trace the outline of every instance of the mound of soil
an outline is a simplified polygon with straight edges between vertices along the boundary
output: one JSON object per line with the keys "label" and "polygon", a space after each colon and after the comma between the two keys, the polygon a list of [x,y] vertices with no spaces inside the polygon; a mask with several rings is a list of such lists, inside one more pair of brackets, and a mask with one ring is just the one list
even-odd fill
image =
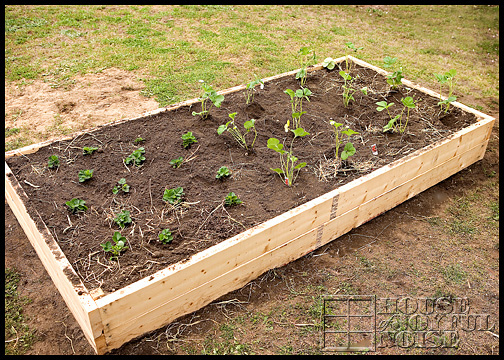
{"label": "mound of soil", "polygon": [[[367,68],[354,64],[350,73],[355,78],[353,100],[347,108],[343,103],[343,80],[336,70],[316,70],[309,73],[305,86],[313,92],[308,101],[304,100],[301,126],[311,135],[294,139],[292,132],[285,132],[284,125],[291,116],[290,97],[283,91],[300,89],[299,81],[292,75],[267,82],[264,89],[257,89],[253,103],[246,106],[244,93],[240,91],[226,95],[220,108],[211,107],[209,117],[205,120],[191,114],[202,110],[199,103],[87,132],[69,140],[55,142],[32,154],[7,159],[8,164],[30,199],[26,209],[33,218],[41,217],[88,289],[100,287],[107,293],[125,286],[287,211],[438,140],[475,122],[475,116],[451,105],[446,115],[437,104],[439,100],[406,86],[391,91],[385,77]],[[278,138],[288,148],[292,142],[293,154],[308,165],[301,170],[292,187],[286,186],[283,179],[270,169],[280,167],[280,155],[265,146],[270,137]],[[390,119],[387,111],[376,111],[376,101],[394,102],[390,110],[393,117],[403,109],[401,98],[412,96],[416,102],[416,108],[410,112],[407,129],[404,133],[383,133],[382,128]],[[219,136],[216,128],[230,120],[228,114],[237,112],[236,123],[242,134],[244,121],[254,119],[258,135],[252,150],[245,150],[226,132]],[[335,138],[331,119],[359,133],[350,138],[357,152],[342,163],[335,159]],[[111,240],[116,230],[126,237],[128,249],[120,255],[118,261],[111,261],[100,245]],[[185,197],[177,207],[163,201],[164,190],[183,186]],[[71,214],[64,203],[74,198],[84,199],[89,208],[86,212]],[[145,149],[145,160],[141,166],[127,165],[123,161],[140,146]],[[130,211],[132,223],[122,230],[114,221],[115,215],[124,210]],[[223,206],[223,200],[229,192],[233,192],[244,202],[236,206]],[[189,131],[193,133],[198,141],[185,150],[180,137]],[[165,228],[170,228],[174,238],[167,246],[159,241],[158,235]],[[113,194],[112,190],[121,178],[126,179],[131,191]],[[94,169],[93,178],[81,184],[78,180],[78,172],[85,169]],[[47,169],[47,162],[50,155],[58,155],[61,163],[57,170]],[[220,166],[228,166],[232,176],[220,180],[215,177]],[[182,155],[185,163],[175,169],[169,162]],[[84,155],[82,148],[87,146],[99,149],[90,155]],[[246,138],[250,145],[254,137],[250,132]],[[368,87],[367,95],[360,91],[361,87]],[[139,137],[145,141],[134,142]]]}

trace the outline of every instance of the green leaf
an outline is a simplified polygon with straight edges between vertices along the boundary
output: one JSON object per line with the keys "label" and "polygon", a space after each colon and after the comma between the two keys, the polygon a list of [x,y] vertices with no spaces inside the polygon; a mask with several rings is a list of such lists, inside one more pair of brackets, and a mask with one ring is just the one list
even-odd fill
{"label": "green leaf", "polygon": [[341,131],[341,133],[347,135],[349,138],[352,135],[359,134],[359,133],[352,130],[352,129],[348,129],[344,131]]}
{"label": "green leaf", "polygon": [[163,200],[168,202],[172,204],[176,204],[181,201],[183,196],[185,195],[182,187],[176,187],[178,188],[169,189],[165,189],[163,196]]}
{"label": "green leaf", "polygon": [[409,108],[415,108],[415,103],[413,98],[409,96],[408,97],[401,99],[403,105]]}
{"label": "green leaf", "polygon": [[247,121],[244,123],[244,127],[247,131],[254,127],[255,125],[255,119],[250,119],[252,120]]}
{"label": "green leaf", "polygon": [[303,68],[299,70],[296,74],[295,78],[298,79],[302,78],[306,76],[306,70],[307,69]]}
{"label": "green leaf", "polygon": [[300,169],[306,166],[307,164],[306,162],[302,162],[298,164],[293,168],[296,169]]}
{"label": "green leaf", "polygon": [[302,128],[298,128],[294,130],[291,130],[294,134],[295,137],[302,137],[310,134],[307,132]]}
{"label": "green leaf", "polygon": [[334,59],[330,57],[328,57],[323,61],[322,65],[329,70],[330,70],[334,69],[335,65],[336,65]]}
{"label": "green leaf", "polygon": [[270,168],[271,170],[281,175],[282,174],[284,174],[284,171],[282,169],[278,168],[272,169],[274,168]]}
{"label": "green leaf", "polygon": [[384,126],[383,131],[384,132],[385,132],[394,128],[394,126],[397,120],[399,119],[400,115],[397,115],[397,116],[390,120],[386,126]]}
{"label": "green leaf", "polygon": [[217,133],[220,135],[225,131],[227,130],[227,124],[223,125],[220,125],[217,130]]}
{"label": "green leaf", "polygon": [[216,93],[209,97],[212,102],[215,106],[219,108],[224,100],[224,96],[222,95],[218,95]]}
{"label": "green leaf", "polygon": [[267,147],[273,150],[282,154],[286,153],[285,152],[283,149],[283,144],[281,144],[279,140],[275,138],[269,138],[267,142]]}
{"label": "green leaf", "polygon": [[344,71],[343,70],[338,73],[345,79],[343,80],[347,80],[347,81],[352,79],[352,77]]}
{"label": "green leaf", "polygon": [[100,244],[105,252],[107,252],[111,251],[112,245],[110,241],[108,241],[104,244]]}
{"label": "green leaf", "polygon": [[[355,154],[356,150],[352,143],[350,142],[348,142],[345,146],[341,156],[343,160],[347,160],[345,159]],[[347,157],[343,158],[343,154],[347,155],[345,156]]]}
{"label": "green leaf", "polygon": [[377,102],[374,104],[378,105],[377,110],[378,111],[382,111],[395,104],[393,103],[388,104],[386,101],[379,101],[381,102]]}
{"label": "green leaf", "polygon": [[286,89],[285,91],[284,89],[284,93],[288,94],[291,98],[291,99],[295,96],[295,92],[294,91],[290,89]]}
{"label": "green leaf", "polygon": [[342,123],[338,123],[332,120],[330,121],[330,125],[332,125],[336,128],[337,128],[343,125]]}

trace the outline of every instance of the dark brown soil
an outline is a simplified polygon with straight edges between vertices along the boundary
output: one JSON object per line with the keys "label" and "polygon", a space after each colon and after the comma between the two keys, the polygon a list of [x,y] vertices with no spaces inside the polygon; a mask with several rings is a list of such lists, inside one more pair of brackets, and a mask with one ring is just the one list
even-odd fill
{"label": "dark brown soil", "polygon": [[[98,129],[67,141],[56,142],[32,154],[6,160],[30,199],[27,210],[33,218],[38,212],[89,290],[100,287],[106,292],[114,291],[278,215],[427,145],[476,121],[475,116],[452,107],[447,115],[441,113],[436,99],[404,86],[391,93],[384,77],[354,64],[351,75],[360,77],[353,84],[357,90],[366,85],[371,92],[366,96],[356,90],[355,100],[348,108],[344,107],[341,94],[343,81],[336,71],[317,70],[309,74],[306,86],[313,92],[309,102],[303,102],[302,126],[311,135],[294,140],[293,153],[309,165],[301,171],[293,186],[289,187],[270,169],[279,167],[279,155],[265,146],[268,138],[275,137],[289,145],[293,134],[284,132],[284,125],[291,113],[289,97],[283,90],[299,88],[299,82],[292,76],[268,82],[263,90],[257,91],[254,104],[247,106],[242,92],[227,94],[221,108],[211,107],[211,117],[205,120],[191,115],[192,111],[200,111],[199,104]],[[216,131],[218,126],[227,122],[231,112],[238,112],[236,118],[240,128],[246,120],[255,118],[258,135],[253,151],[245,151],[226,133],[219,136]],[[410,113],[407,131],[403,134],[382,133],[382,129],[389,119],[386,111],[377,112],[375,103],[384,100],[396,103],[390,110],[395,115],[402,109],[401,98],[411,96],[418,102],[415,110]],[[334,164],[334,134],[329,123],[330,119],[342,123],[359,132],[352,140],[357,152],[336,172]],[[134,223],[120,231],[128,240],[128,250],[119,256],[119,262],[109,260],[110,254],[104,253],[100,245],[112,239],[113,232],[121,230],[112,220],[120,210],[129,210]],[[164,189],[183,187],[185,195],[184,203],[176,208],[162,201]],[[122,161],[140,146],[144,146],[146,160],[141,167],[127,166]],[[64,202],[78,197],[86,201],[88,212],[71,215]],[[244,203],[233,207],[221,207],[224,197],[232,190]],[[131,189],[129,193],[113,195],[112,189],[120,178],[125,178]],[[199,142],[187,149],[183,148],[180,136],[191,130]],[[158,242],[158,233],[165,228],[170,228],[175,238],[169,245]],[[58,170],[46,169],[47,160],[50,155],[58,155],[62,163]],[[94,169],[93,179],[79,184],[77,174],[84,169]],[[231,169],[232,176],[224,180],[215,179],[216,172],[222,165]],[[179,169],[172,168],[169,161],[180,156],[187,160]],[[82,155],[84,145],[101,148],[91,155]],[[375,143],[379,154],[373,155],[370,148]],[[146,140],[140,144],[133,143],[138,136]]]}

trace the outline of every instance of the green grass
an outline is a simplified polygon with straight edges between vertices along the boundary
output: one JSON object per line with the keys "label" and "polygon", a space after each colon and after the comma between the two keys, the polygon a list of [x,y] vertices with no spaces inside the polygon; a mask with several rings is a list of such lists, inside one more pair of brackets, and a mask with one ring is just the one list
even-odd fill
{"label": "green grass", "polygon": [[31,301],[28,298],[19,296],[17,290],[20,279],[20,275],[15,269],[5,268],[5,355],[18,355],[23,354],[28,350],[29,350],[35,340],[35,332],[26,325],[23,313],[23,306]]}
{"label": "green grass", "polygon": [[197,96],[197,80],[202,79],[213,83],[215,89],[222,89],[250,81],[253,73],[263,77],[298,68],[297,50],[304,45],[315,48],[320,63],[327,56],[337,57],[344,55],[344,42],[351,41],[357,46],[365,46],[356,56],[379,66],[385,54],[399,58],[407,78],[433,84],[432,73],[457,68],[459,76],[458,92],[472,94],[474,90],[487,90],[487,96],[498,97],[498,63],[488,64],[486,57],[488,53],[498,59],[498,37],[494,37],[499,27],[498,7],[480,6],[391,6],[388,11],[341,6],[204,6],[198,5],[157,7],[153,6],[21,6],[9,5],[5,12],[5,68],[7,81],[19,81],[23,79],[44,79],[59,83],[64,79],[113,66],[145,76],[147,88],[143,94],[155,97],[162,106]]}
{"label": "green grass", "polygon": [[467,273],[462,268],[460,264],[451,265],[451,264],[444,267],[446,268],[441,269],[441,271],[446,282],[450,283],[461,284],[467,277]]}

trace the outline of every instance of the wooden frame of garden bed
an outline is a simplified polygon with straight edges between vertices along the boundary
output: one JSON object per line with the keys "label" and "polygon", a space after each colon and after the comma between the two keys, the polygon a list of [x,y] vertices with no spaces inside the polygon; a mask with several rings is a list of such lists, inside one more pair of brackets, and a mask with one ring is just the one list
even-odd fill
{"label": "wooden frame of garden bed", "polygon": [[[476,115],[478,122],[430,145],[287,212],[194,255],[189,260],[180,262],[103,297],[99,289],[87,290],[40,217],[34,219],[28,215],[25,204],[30,200],[6,163],[5,194],[8,203],[53,281],[96,353],[102,354],[119,347],[127,341],[168,324],[179,317],[197,310],[228,292],[238,289],[268,270],[288,263],[312,251],[399,204],[483,158],[495,119],[455,101],[453,105]],[[62,138],[4,153],[6,158],[31,153]],[[140,117],[170,110],[197,102],[197,98],[145,114]],[[437,98],[439,94],[403,79],[403,84]],[[386,75],[386,71],[349,56],[352,61]],[[285,76],[295,74],[298,70],[263,79],[267,82]],[[224,94],[246,89],[241,85],[218,93]],[[124,119],[99,127],[126,122],[132,119]],[[321,64],[307,69],[311,71],[321,69]],[[63,139],[71,139],[79,134],[74,134]],[[335,62],[344,61],[343,56]]]}

